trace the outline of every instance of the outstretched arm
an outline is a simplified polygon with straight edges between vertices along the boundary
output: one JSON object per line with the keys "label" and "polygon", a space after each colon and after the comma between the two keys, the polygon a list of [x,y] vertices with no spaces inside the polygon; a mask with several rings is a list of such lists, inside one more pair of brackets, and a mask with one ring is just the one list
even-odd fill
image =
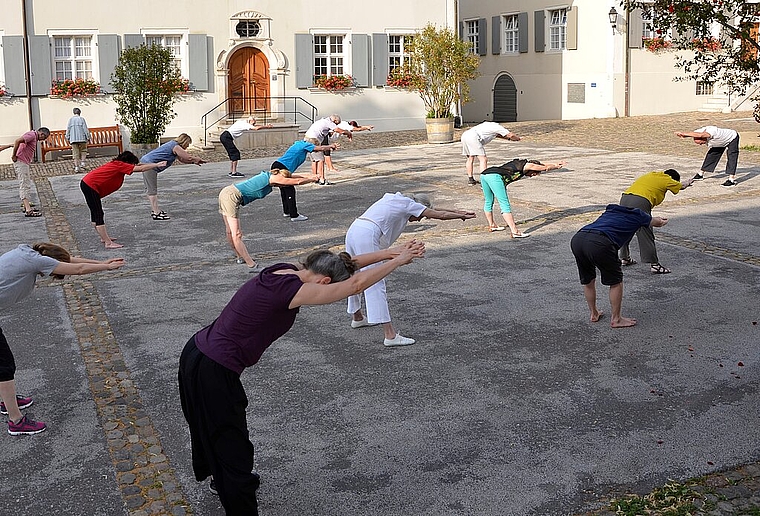
{"label": "outstretched arm", "polygon": [[381,261],[392,259],[401,254],[404,250],[408,249],[416,253],[422,252],[424,255],[425,247],[425,243],[414,239],[407,243],[387,249],[385,249],[369,253],[358,255],[353,258],[361,268],[368,266]]}
{"label": "outstretched arm", "polygon": [[433,209],[427,208],[422,213],[420,217],[442,220],[449,220],[458,219],[465,220],[473,218],[476,216],[475,212],[460,210],[453,210],[442,208]]}
{"label": "outstretched arm", "polygon": [[420,258],[424,256],[424,250],[413,250],[406,247],[395,257],[379,265],[357,273],[345,281],[330,284],[304,283],[290,303],[289,308],[293,309],[305,305],[320,305],[332,303],[346,298],[351,295],[359,294],[370,286],[382,279],[396,269],[411,262],[415,258]]}
{"label": "outstretched arm", "polygon": [[80,275],[109,270],[114,270],[122,267],[125,263],[122,258],[116,258],[103,261],[92,260],[79,257],[71,257],[71,263],[62,262],[53,270],[52,274],[63,275]]}
{"label": "outstretched arm", "polygon": [[279,175],[270,175],[270,185],[277,186],[286,186],[290,185],[295,186],[306,184],[313,183],[317,181],[317,176],[311,176],[307,177],[299,175],[294,175],[289,178],[283,177]]}
{"label": "outstretched arm", "polygon": [[270,129],[274,128],[273,124],[267,124],[265,125],[259,125],[253,126],[253,130]]}
{"label": "outstretched arm", "polygon": [[667,218],[657,217],[653,217],[651,222],[650,225],[652,227],[661,227],[667,224],[668,223],[668,219]]}
{"label": "outstretched arm", "polygon": [[189,164],[194,164],[199,166],[207,162],[199,158],[195,157],[191,155],[184,149],[178,145],[174,147],[173,152],[182,163]]}
{"label": "outstretched arm", "polygon": [[0,152],[7,149],[12,148],[13,148],[14,145],[13,144],[10,144],[6,145],[0,145]]}
{"label": "outstretched arm", "polygon": [[497,135],[497,138],[513,141],[520,141],[521,139],[519,136],[514,133],[510,132],[509,132],[505,135]]}
{"label": "outstretched arm", "polygon": [[557,170],[563,168],[568,162],[564,160],[554,163],[543,163],[539,164],[531,163],[526,163],[522,170],[526,171],[533,171],[542,172],[552,170]]}
{"label": "outstretched arm", "polygon": [[165,161],[154,163],[147,163],[143,164],[143,163],[133,166],[133,172],[143,172],[157,168],[167,167],[167,162]]}
{"label": "outstretched arm", "polygon": [[708,139],[711,135],[707,132],[676,132],[675,135],[682,138]]}

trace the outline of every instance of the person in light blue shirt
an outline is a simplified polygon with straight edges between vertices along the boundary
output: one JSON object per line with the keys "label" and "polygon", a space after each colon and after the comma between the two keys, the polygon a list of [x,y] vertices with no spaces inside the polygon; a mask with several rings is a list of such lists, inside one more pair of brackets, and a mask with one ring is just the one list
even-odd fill
{"label": "person in light blue shirt", "polygon": [[[270,168],[272,170],[286,170],[292,173],[303,164],[310,152],[321,152],[327,150],[335,150],[339,149],[339,144],[335,143],[328,145],[317,145],[305,140],[301,140],[295,142],[283,155],[273,162]],[[280,190],[283,209],[283,216],[290,217],[292,221],[303,221],[309,219],[305,215],[299,214],[296,202],[295,186],[281,186]]]}
{"label": "person in light blue shirt", "polygon": [[239,219],[239,208],[255,200],[262,199],[272,192],[273,187],[288,187],[315,182],[317,178],[292,175],[289,170],[279,169],[264,171],[249,179],[226,187],[219,193],[219,212],[224,220],[226,232],[226,239],[236,255],[236,262],[241,264],[245,262],[252,271],[256,268],[257,264],[251,257],[242,239],[242,231]]}
{"label": "person in light blue shirt", "polygon": [[72,156],[75,168],[75,173],[79,173],[81,168],[85,167],[85,161],[87,153],[87,144],[91,138],[85,119],[81,115],[81,110],[78,108],[73,108],[73,116],[68,120],[65,138],[72,147]]}
{"label": "person in light blue shirt", "polygon": [[140,160],[140,164],[155,164],[161,162],[166,162],[165,166],[156,168],[143,173],[143,178],[145,183],[147,196],[151,205],[151,218],[154,220],[166,220],[171,219],[166,212],[159,209],[157,190],[157,175],[168,168],[177,160],[186,164],[194,164],[199,166],[207,162],[199,158],[195,157],[189,154],[186,150],[192,142],[191,137],[184,132],[175,139],[161,145],[143,156]]}

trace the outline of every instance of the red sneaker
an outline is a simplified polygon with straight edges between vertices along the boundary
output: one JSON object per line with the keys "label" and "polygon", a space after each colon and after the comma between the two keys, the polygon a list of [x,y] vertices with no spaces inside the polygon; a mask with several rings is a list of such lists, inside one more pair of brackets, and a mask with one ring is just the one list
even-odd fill
{"label": "red sneaker", "polygon": [[21,420],[17,423],[10,421],[8,423],[8,433],[11,435],[29,435],[41,433],[46,430],[46,423],[35,421],[30,419],[26,416],[23,416]]}
{"label": "red sneaker", "polygon": [[[30,397],[25,397],[20,395],[16,395],[16,398],[19,409],[23,409],[27,408],[33,404],[33,399]],[[6,406],[3,402],[0,402],[0,414],[8,414]]]}

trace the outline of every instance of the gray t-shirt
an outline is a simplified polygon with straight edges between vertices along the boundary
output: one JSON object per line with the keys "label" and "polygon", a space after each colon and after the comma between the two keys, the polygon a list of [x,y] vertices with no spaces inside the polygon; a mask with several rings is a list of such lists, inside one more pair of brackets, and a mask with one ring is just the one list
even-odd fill
{"label": "gray t-shirt", "polygon": [[0,308],[4,308],[24,299],[33,291],[38,274],[50,275],[60,262],[50,257],[44,256],[25,243],[16,248],[0,256]]}

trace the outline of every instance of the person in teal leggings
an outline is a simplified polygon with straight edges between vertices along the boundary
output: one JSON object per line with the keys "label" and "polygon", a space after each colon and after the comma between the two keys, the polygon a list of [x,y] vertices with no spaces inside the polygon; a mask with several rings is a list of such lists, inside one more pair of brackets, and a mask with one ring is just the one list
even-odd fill
{"label": "person in teal leggings", "polygon": [[489,224],[490,232],[501,231],[507,228],[496,224],[492,212],[495,198],[500,206],[503,218],[510,230],[512,238],[526,238],[530,234],[521,232],[516,226],[507,194],[507,185],[526,176],[531,177],[538,175],[544,171],[561,169],[567,161],[561,161],[554,163],[542,163],[536,160],[514,159],[499,166],[490,167],[482,171],[480,176],[481,184],[485,198],[484,208],[485,216]]}

